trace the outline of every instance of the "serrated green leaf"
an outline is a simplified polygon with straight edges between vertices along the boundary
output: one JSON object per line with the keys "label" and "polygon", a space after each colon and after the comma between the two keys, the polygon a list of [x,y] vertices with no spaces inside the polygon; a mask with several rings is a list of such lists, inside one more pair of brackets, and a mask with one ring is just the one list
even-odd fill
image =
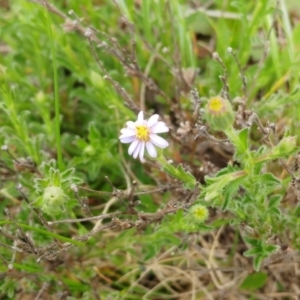
{"label": "serrated green leaf", "polygon": [[[173,177],[183,182],[186,189],[194,189],[197,183],[197,181],[193,175],[189,172],[185,170],[184,169],[182,165],[183,164],[179,164],[176,169],[176,167],[169,163],[164,163],[163,168],[164,171]],[[163,161],[161,160],[160,160],[161,162]]]}
{"label": "serrated green leaf", "polygon": [[184,169],[182,164],[179,164],[177,168],[179,172],[179,176],[184,183],[194,186],[192,187],[194,188],[197,182],[194,176],[189,172],[185,170]]}
{"label": "serrated green leaf", "polygon": [[60,175],[63,179],[68,177],[72,175],[72,173],[73,175],[75,170],[74,168],[70,168],[68,169],[67,169],[60,174]]}
{"label": "serrated green leaf", "polygon": [[50,173],[49,175],[51,184],[55,186],[59,186],[61,185],[61,181],[60,174],[59,170],[52,168],[50,169]]}
{"label": "serrated green leaf", "polygon": [[271,173],[265,173],[260,176],[259,175],[259,180],[262,185],[266,185],[272,187],[277,187],[281,186],[281,180],[276,177]]}
{"label": "serrated green leaf", "polygon": [[[230,182],[233,183],[233,181],[239,181],[235,183],[238,185],[242,182],[242,178],[246,176],[248,174],[244,171],[238,171],[236,172],[223,175],[213,178],[205,178],[206,182],[208,182],[210,185],[205,188],[205,201],[209,201],[212,200],[222,193],[225,186],[229,184]],[[237,187],[232,184],[232,187]]]}
{"label": "serrated green leaf", "polygon": [[256,194],[258,193],[261,195],[266,195],[274,191],[274,189],[276,189],[282,185],[282,184],[281,180],[274,176],[273,174],[269,173],[265,173],[260,175],[255,176],[254,174],[253,179],[252,189],[253,189],[255,185],[258,190],[257,190]]}

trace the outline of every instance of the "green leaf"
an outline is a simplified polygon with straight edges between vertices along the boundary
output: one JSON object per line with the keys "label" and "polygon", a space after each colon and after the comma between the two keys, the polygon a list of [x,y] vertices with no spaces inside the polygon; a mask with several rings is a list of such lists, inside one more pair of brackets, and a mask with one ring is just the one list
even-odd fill
{"label": "green leaf", "polygon": [[96,179],[98,175],[101,168],[101,162],[96,162],[94,163],[89,165],[88,172],[90,180],[92,180],[92,181]]}
{"label": "green leaf", "polygon": [[259,180],[263,186],[273,187],[275,188],[281,186],[281,180],[276,177],[271,173],[265,173],[259,177]]}
{"label": "green leaf", "polygon": [[88,290],[90,286],[84,283],[80,282],[81,281],[75,278],[77,277],[73,278],[75,279],[62,276],[61,279],[64,284],[71,290],[69,291],[76,292],[84,292]]}
{"label": "green leaf", "polygon": [[61,178],[62,178],[64,179],[69,177],[74,174],[75,169],[74,168],[71,168],[67,169],[60,174]]}
{"label": "green leaf", "polygon": [[281,180],[274,176],[273,174],[269,173],[265,173],[260,175],[255,176],[254,174],[253,179],[252,187],[256,186],[258,194],[264,197],[266,195],[272,192],[274,192],[275,189],[279,188],[282,184]]}
{"label": "green leaf", "polygon": [[148,243],[144,249],[145,253],[144,254],[143,260],[146,261],[156,256],[158,250],[159,250],[157,246],[157,245],[152,243],[151,245],[149,242],[149,245]]}
{"label": "green leaf", "polygon": [[296,144],[296,137],[294,136],[288,136],[284,138],[276,145],[276,146],[266,153],[255,158],[254,161],[256,164],[259,163],[269,160],[275,159],[284,158],[288,157],[298,151],[298,148]]}
{"label": "green leaf", "polygon": [[240,169],[236,167],[231,165],[227,165],[227,167],[221,169],[216,173],[214,177],[206,177],[205,180],[207,184],[210,184],[210,179],[213,183],[215,179],[216,178],[226,174],[230,174],[234,172],[239,171]]}
{"label": "green leaf", "polygon": [[282,196],[280,195],[275,195],[271,197],[269,201],[268,207],[271,209],[272,208],[277,208],[279,205],[282,199]]}
{"label": "green leaf", "polygon": [[100,90],[104,87],[104,83],[103,76],[100,76],[99,74],[92,70],[90,74],[90,78],[92,85],[96,88]]}
{"label": "green leaf", "polygon": [[199,223],[197,226],[197,230],[204,232],[206,231],[210,231],[214,228],[211,226],[207,225],[203,223]]}
{"label": "green leaf", "polygon": [[89,127],[89,140],[91,141],[96,140],[100,141],[101,137],[100,133],[96,127],[96,126],[94,122],[90,122]]}
{"label": "green leaf", "polygon": [[39,273],[43,271],[42,267],[38,264],[35,265],[31,264],[27,264],[23,263],[21,264],[17,263],[13,263],[13,267],[16,269],[24,271],[31,273]]}
{"label": "green leaf", "polygon": [[260,269],[261,264],[264,258],[264,256],[260,255],[258,255],[258,256],[254,258],[253,264],[255,271],[259,271]]}
{"label": "green leaf", "polygon": [[220,218],[221,219],[217,219],[210,224],[211,227],[214,228],[219,228],[223,225],[231,224],[230,223],[230,219]]}
{"label": "green leaf", "polygon": [[184,183],[184,187],[187,189],[193,190],[196,186],[197,182],[196,178],[189,172],[185,170],[184,169],[182,164],[179,164],[176,169],[176,167],[170,163],[166,161],[165,157],[160,156],[159,158],[158,156],[158,161],[162,164],[163,168],[164,171],[173,177],[179,180]]}
{"label": "green leaf", "polygon": [[276,215],[274,216],[280,217],[281,216],[281,212],[279,208],[278,207],[274,207],[269,209],[268,208],[268,213],[271,214]]}
{"label": "green leaf", "polygon": [[227,129],[225,132],[227,136],[236,149],[235,154],[235,158],[241,161],[243,157],[248,156],[249,156],[250,152],[250,148],[248,144],[248,129],[246,128],[240,131],[237,131],[231,127],[232,128]]}
{"label": "green leaf", "polygon": [[278,248],[278,246],[270,244],[266,244],[265,246],[264,244],[263,250],[265,255],[267,255],[267,256],[275,252]]}
{"label": "green leaf", "polygon": [[83,150],[89,145],[84,139],[77,137],[76,137],[74,142],[78,148],[81,148],[79,149]]}
{"label": "green leaf", "polygon": [[257,247],[261,245],[261,241],[257,239],[250,238],[245,236],[243,239],[244,239],[246,243],[254,247]]}
{"label": "green leaf", "polygon": [[254,273],[247,276],[240,286],[241,289],[249,290],[253,290],[258,289],[264,286],[266,282],[267,278],[267,274],[262,272],[257,272],[259,273]]}
{"label": "green leaf", "polygon": [[179,172],[179,176],[181,180],[185,183],[184,187],[191,190],[194,189],[197,182],[194,176],[189,172],[185,170],[184,169],[182,164],[179,164],[177,168]]}
{"label": "green leaf", "polygon": [[[230,182],[239,181],[235,183],[237,184],[235,185],[239,185],[242,180],[247,174],[245,171],[238,171],[236,172],[227,174],[212,178],[205,178],[206,182],[210,182],[210,185],[205,188],[205,201],[209,201],[212,200],[222,193],[223,193],[223,190],[227,184],[228,185]],[[232,191],[233,191],[238,187],[232,184]]]}
{"label": "green leaf", "polygon": [[50,181],[52,185],[57,186],[57,187],[61,185],[61,182],[60,173],[58,169],[51,168],[50,171]]}
{"label": "green leaf", "polygon": [[243,255],[246,257],[251,257],[259,255],[261,253],[261,249],[257,248],[252,248],[248,250],[244,252],[243,251]]}
{"label": "green leaf", "polygon": [[248,138],[249,134],[249,128],[244,128],[238,132],[238,136],[240,141],[240,146],[239,150],[245,150],[242,153],[242,154],[246,152],[250,147],[249,146],[249,142]]}
{"label": "green leaf", "polygon": [[222,211],[225,211],[228,206],[230,201],[233,197],[235,193],[236,193],[240,186],[241,180],[237,180],[230,182],[226,187],[224,193],[224,200],[222,208]]}

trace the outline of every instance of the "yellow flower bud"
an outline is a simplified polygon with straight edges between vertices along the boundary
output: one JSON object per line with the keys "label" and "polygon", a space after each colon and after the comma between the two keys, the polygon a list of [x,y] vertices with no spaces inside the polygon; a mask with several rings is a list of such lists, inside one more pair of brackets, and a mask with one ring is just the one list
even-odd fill
{"label": "yellow flower bud", "polygon": [[189,216],[193,219],[193,221],[197,223],[201,223],[205,221],[208,218],[209,214],[208,210],[205,206],[198,204],[193,206],[192,206],[189,212]]}
{"label": "yellow flower bud", "polygon": [[207,103],[204,116],[206,120],[212,129],[218,131],[223,131],[227,129],[234,124],[235,116],[231,104],[228,100],[218,96],[209,99]]}

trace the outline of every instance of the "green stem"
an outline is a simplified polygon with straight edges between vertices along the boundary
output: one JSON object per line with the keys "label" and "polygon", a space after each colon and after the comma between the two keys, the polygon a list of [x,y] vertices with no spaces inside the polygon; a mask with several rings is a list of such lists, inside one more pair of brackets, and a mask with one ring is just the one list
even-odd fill
{"label": "green stem", "polygon": [[248,152],[248,149],[246,149],[242,141],[241,141],[237,131],[232,127],[228,127],[230,128],[226,129],[225,133],[230,141],[237,149],[239,153],[244,153]]}
{"label": "green stem", "polygon": [[233,127],[228,127],[230,128],[226,129],[225,133],[231,142],[233,144],[237,147],[239,145],[237,145],[239,141],[239,139],[235,130]]}
{"label": "green stem", "polygon": [[64,168],[64,166],[62,156],[61,140],[60,125],[60,106],[58,90],[58,79],[57,66],[56,51],[54,41],[53,31],[52,31],[50,18],[47,9],[45,9],[48,30],[50,37],[51,47],[51,51],[53,62],[53,71],[54,87],[54,91],[55,113],[55,127],[56,143],[57,157],[58,167],[61,172]]}
{"label": "green stem", "polygon": [[241,138],[238,131],[236,131],[232,126],[225,131],[225,133],[230,141],[234,146],[236,149],[236,154],[241,163],[242,163],[243,167],[249,174],[252,173],[253,165],[253,160],[251,154],[251,152],[247,145]]}
{"label": "green stem", "polygon": [[258,157],[256,157],[253,161],[253,163],[256,164],[272,159],[272,153],[266,153],[262,155]]}

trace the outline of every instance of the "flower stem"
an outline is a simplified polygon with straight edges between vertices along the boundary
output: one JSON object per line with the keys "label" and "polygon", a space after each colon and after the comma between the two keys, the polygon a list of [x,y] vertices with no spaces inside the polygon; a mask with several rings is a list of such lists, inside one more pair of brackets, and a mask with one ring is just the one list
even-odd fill
{"label": "flower stem", "polygon": [[53,64],[53,70],[54,92],[55,114],[55,127],[56,145],[57,157],[58,167],[61,172],[64,168],[62,157],[61,141],[60,124],[60,105],[58,91],[58,84],[57,63],[56,50],[55,48],[53,32],[52,30],[50,18],[47,9],[45,9],[46,19],[48,28],[48,32],[50,37],[51,48],[51,52]]}
{"label": "flower stem", "polygon": [[225,133],[230,141],[236,148],[240,148],[241,146],[240,140],[237,134],[237,133],[233,127],[229,127],[229,128],[225,130]]}

